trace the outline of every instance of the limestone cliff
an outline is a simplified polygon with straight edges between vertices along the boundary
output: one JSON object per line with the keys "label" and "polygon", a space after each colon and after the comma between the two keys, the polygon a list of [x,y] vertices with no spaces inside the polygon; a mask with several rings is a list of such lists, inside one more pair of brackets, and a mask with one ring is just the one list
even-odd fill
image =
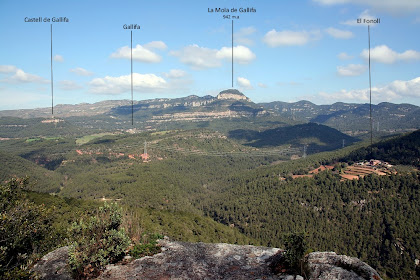
{"label": "limestone cliff", "polygon": [[[140,258],[132,261],[127,264],[108,265],[98,279],[211,279],[296,279],[305,279],[301,276],[295,276],[284,274],[274,274],[269,267],[273,257],[280,249],[273,248],[224,244],[189,243],[183,242],[176,242],[165,239],[158,241],[163,251],[153,256]],[[358,279],[367,279],[376,280],[381,279],[376,271],[365,263],[355,258],[335,254],[334,252],[314,252],[307,256],[309,275],[305,275],[309,279]],[[33,269],[43,279],[72,279],[66,269],[66,261],[68,254],[68,247],[63,247],[44,256]]]}
{"label": "limestone cliff", "polygon": [[222,100],[241,100],[250,101],[250,99],[244,95],[244,94],[239,91],[235,89],[228,89],[230,90],[225,90],[220,92],[217,96],[217,99]]}

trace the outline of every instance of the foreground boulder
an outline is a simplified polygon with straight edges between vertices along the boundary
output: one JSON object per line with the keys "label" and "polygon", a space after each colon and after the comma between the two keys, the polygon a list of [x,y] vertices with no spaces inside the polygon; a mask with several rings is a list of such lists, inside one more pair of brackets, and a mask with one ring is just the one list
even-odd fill
{"label": "foreground boulder", "polygon": [[[274,275],[269,266],[272,256],[278,252],[279,248],[273,248],[224,244],[191,243],[170,241],[165,239],[158,242],[162,247],[162,252],[153,256],[137,259],[127,264],[108,265],[98,279],[233,279],[301,279],[305,279],[301,276],[283,275]],[[365,263],[355,258],[339,255],[332,252],[315,252],[307,256],[310,279],[367,279],[376,280],[381,279],[376,271]],[[43,257],[33,269],[42,279],[72,279],[67,269],[66,262],[68,255],[68,247],[63,247],[52,252]]]}
{"label": "foreground boulder", "polygon": [[338,255],[333,252],[315,252],[309,254],[307,257],[307,261],[310,271],[311,279],[370,279],[377,280],[381,279],[376,271],[371,267],[357,258],[345,256],[346,255]]}
{"label": "foreground boulder", "polygon": [[65,246],[55,250],[49,253],[43,257],[37,263],[32,270],[42,279],[55,280],[72,280],[71,273],[68,271],[67,262],[69,254],[68,253],[69,247]]}

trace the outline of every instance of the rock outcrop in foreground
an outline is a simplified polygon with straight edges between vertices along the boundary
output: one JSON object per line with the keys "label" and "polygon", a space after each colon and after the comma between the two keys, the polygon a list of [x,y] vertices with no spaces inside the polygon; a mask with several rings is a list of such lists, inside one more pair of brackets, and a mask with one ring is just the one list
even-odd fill
{"label": "rock outcrop in foreground", "polygon": [[[153,256],[136,259],[125,265],[108,265],[98,279],[212,279],[291,279],[305,279],[301,276],[281,275],[274,275],[268,267],[273,257],[280,249],[252,246],[245,246],[226,244],[215,244],[174,242],[165,239],[158,242],[162,247],[162,252]],[[308,267],[310,272],[309,279],[367,279],[376,280],[381,279],[376,271],[368,265],[356,258],[338,255],[333,252],[316,252],[308,255]],[[38,273],[42,279],[71,279],[70,275],[66,270],[66,261],[68,254],[68,247],[63,247],[52,252],[43,257],[33,269]]]}

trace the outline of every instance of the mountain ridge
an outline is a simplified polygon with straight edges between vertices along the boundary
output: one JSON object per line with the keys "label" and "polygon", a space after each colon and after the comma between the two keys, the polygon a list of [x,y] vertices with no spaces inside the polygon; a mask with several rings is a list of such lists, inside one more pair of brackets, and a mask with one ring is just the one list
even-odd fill
{"label": "mountain ridge", "polygon": [[[353,109],[362,106],[368,106],[368,103],[353,103],[337,102],[330,104],[325,104],[319,105],[307,100],[302,100],[295,102],[290,102],[278,101],[255,103],[251,101],[248,97],[241,92],[235,89],[222,90],[217,96],[205,95],[206,96],[190,95],[185,97],[169,98],[157,98],[141,100],[135,100],[133,105],[152,104],[149,108],[153,108],[156,103],[170,104],[173,106],[179,106],[179,105],[195,107],[200,106],[219,100],[227,100],[221,96],[228,94],[237,96],[240,98],[234,98],[230,100],[245,100],[256,105],[277,111],[295,111],[295,113],[302,111],[302,107],[312,108],[320,110],[323,114],[329,111],[334,111],[345,109]],[[93,115],[100,114],[107,110],[120,106],[126,106],[131,105],[131,100],[125,99],[119,99],[115,100],[105,100],[93,103],[63,104],[58,104],[54,106],[57,117],[61,113],[65,113],[71,116],[78,116],[77,108],[94,110],[89,114]],[[51,107],[45,107],[41,108],[6,110],[0,110],[0,117],[9,116],[13,116],[22,118],[45,117],[51,117]],[[409,103],[403,103],[399,104],[388,102],[382,102],[377,104],[372,104],[373,107],[399,106],[413,110],[418,110],[420,107]],[[195,104],[191,100],[197,101]],[[69,109],[69,113],[64,111]]]}
{"label": "mountain ridge", "polygon": [[[195,95],[177,98],[158,98],[139,101],[134,101],[133,107],[130,100],[109,100],[92,103],[82,103],[75,105],[55,105],[54,117],[70,121],[78,126],[101,129],[132,129],[131,117],[132,111],[134,124],[139,130],[150,129],[160,130],[175,127],[183,123],[184,128],[201,127],[210,121],[219,120],[237,120],[266,122],[271,121],[283,123],[288,125],[312,122],[329,126],[351,136],[367,135],[370,129],[369,104],[365,104],[337,102],[330,105],[318,105],[306,100],[291,103],[279,101],[267,103],[254,103],[241,92],[235,89],[229,89],[220,92],[216,97],[208,95],[202,97]],[[410,104],[397,104],[386,102],[372,105],[373,129],[378,136],[415,130],[420,128],[420,107]],[[26,119],[41,118],[52,118],[50,108],[10,110],[0,111],[0,119],[7,117],[14,117]]]}

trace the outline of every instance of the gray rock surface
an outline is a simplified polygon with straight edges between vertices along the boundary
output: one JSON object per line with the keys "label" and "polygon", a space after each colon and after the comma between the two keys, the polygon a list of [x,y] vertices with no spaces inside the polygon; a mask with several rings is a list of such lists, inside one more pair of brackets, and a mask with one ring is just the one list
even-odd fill
{"label": "gray rock surface", "polygon": [[[108,265],[98,279],[149,279],[153,280],[176,279],[261,279],[272,280],[276,279],[303,280],[303,276],[281,275],[274,275],[269,268],[270,258],[280,250],[276,248],[237,245],[176,242],[165,239],[158,241],[162,248],[162,252],[153,256],[136,259],[125,265]],[[338,255],[333,252],[315,252],[307,256],[310,279],[332,280],[337,279],[371,279],[376,280],[381,279],[374,269],[356,258]],[[38,272],[42,279],[72,279],[66,269],[66,262],[68,255],[68,247],[63,247],[48,254],[34,267],[34,271]]]}
{"label": "gray rock surface", "polygon": [[316,252],[309,254],[307,258],[309,267],[311,272],[311,279],[346,279],[363,280],[361,279],[377,280],[381,279],[376,271],[371,267],[357,258],[345,256],[346,255],[338,255],[333,252]]}
{"label": "gray rock surface", "polygon": [[72,279],[71,275],[67,268],[68,250],[68,245],[55,250],[49,253],[43,257],[37,263],[32,270],[36,273],[36,275],[40,277],[40,279],[63,280],[67,280]]}
{"label": "gray rock surface", "polygon": [[281,279],[272,274],[266,262],[269,257],[276,253],[280,249],[274,248],[270,248],[250,246],[242,246],[227,244],[215,244],[195,243],[173,242],[166,240],[161,240],[160,243],[163,252],[150,257],[146,257],[135,260],[124,267],[116,265],[109,265],[98,279],[239,279]]}

